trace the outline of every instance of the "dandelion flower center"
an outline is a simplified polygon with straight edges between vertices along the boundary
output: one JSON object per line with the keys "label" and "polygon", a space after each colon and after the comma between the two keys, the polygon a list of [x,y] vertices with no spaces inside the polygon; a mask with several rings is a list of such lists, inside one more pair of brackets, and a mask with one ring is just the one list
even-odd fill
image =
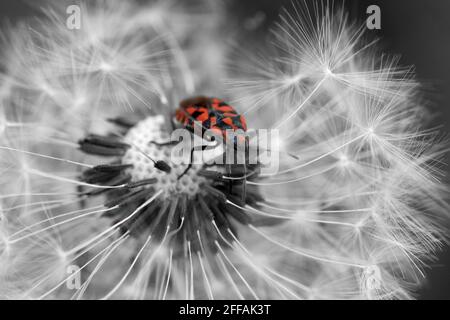
{"label": "dandelion flower center", "polygon": [[[138,239],[152,239],[169,248],[174,254],[174,258],[186,258],[194,253],[205,255],[227,247],[239,235],[234,230],[236,225],[248,225],[251,219],[244,207],[248,204],[255,207],[261,199],[258,188],[245,187],[246,179],[242,175],[246,172],[256,171],[255,166],[245,164],[209,165],[201,162],[201,154],[191,153],[187,154],[172,152],[176,144],[172,143],[162,115],[152,115],[139,122],[126,117],[111,119],[121,133],[102,135],[90,134],[79,142],[80,149],[88,154],[108,158],[106,162],[83,171],[81,179],[90,190],[80,193],[88,198],[104,196],[106,211],[103,215],[110,218],[115,227],[121,228],[123,235],[131,235]],[[248,179],[257,178],[256,173]],[[185,140],[177,143],[187,143]]]}
{"label": "dandelion flower center", "polygon": [[[128,171],[133,182],[151,179],[155,179],[158,181],[153,185],[156,190],[164,190],[164,197],[169,197],[175,194],[185,194],[191,197],[198,193],[202,185],[207,181],[198,175],[201,167],[196,160],[190,169],[179,179],[178,179],[184,172],[186,165],[177,165],[182,161],[174,161],[182,156],[171,153],[173,146],[159,146],[151,142],[166,142],[170,140],[169,133],[164,128],[164,120],[162,116],[151,116],[140,122],[128,132],[124,139],[124,141],[132,146],[125,154],[122,159],[122,163],[134,165]],[[169,164],[172,169],[170,173],[164,172],[156,168],[150,158],[159,160]],[[194,157],[199,157],[195,153]]]}

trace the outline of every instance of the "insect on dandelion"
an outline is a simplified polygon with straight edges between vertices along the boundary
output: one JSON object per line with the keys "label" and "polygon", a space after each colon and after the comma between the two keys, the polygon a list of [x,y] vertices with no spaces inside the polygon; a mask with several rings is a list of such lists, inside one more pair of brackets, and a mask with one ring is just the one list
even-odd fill
{"label": "insect on dandelion", "polygon": [[[267,55],[231,59],[221,40],[227,9],[219,3],[199,0],[189,9],[176,1],[155,1],[149,4],[96,1],[82,4],[83,27],[76,31],[66,29],[61,7],[48,8],[47,16],[5,32],[6,51],[2,61],[0,97],[0,161],[2,176],[0,183],[0,298],[73,299],[410,299],[424,277],[423,271],[432,256],[445,240],[444,222],[447,218],[446,188],[438,164],[445,151],[437,133],[423,126],[427,110],[412,69],[399,67],[398,59],[379,54],[375,41],[367,41],[364,27],[352,22],[343,8],[317,2],[310,9],[301,1],[285,9],[273,30],[272,47],[259,51]],[[276,131],[275,149],[258,143],[255,149],[278,155],[279,168],[268,172],[260,152],[253,160],[246,136],[243,163],[210,162],[203,159],[205,149],[219,151],[213,158],[238,150],[238,140],[228,134],[239,130],[248,135],[262,128]],[[187,154],[176,153],[188,143],[171,139],[175,130],[185,130],[190,140],[200,139],[200,151],[189,145]],[[218,142],[203,134],[210,129],[220,138]],[[80,280],[76,286],[67,284],[76,277]],[[225,67],[232,60],[235,68]]]}

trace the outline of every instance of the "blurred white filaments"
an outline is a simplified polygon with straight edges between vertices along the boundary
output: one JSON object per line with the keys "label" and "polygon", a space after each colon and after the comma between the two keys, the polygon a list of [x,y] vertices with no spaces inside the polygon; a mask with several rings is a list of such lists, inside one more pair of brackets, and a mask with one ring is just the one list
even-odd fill
{"label": "blurred white filaments", "polygon": [[[5,32],[0,80],[0,298],[61,299],[129,298],[134,299],[410,299],[424,278],[423,270],[443,242],[448,209],[439,161],[445,151],[435,132],[424,127],[429,115],[411,69],[398,67],[396,59],[378,53],[373,42],[365,40],[364,28],[350,22],[344,9],[332,9],[317,2],[310,12],[302,2],[285,10],[274,29],[274,48],[251,49],[267,56],[229,57],[233,45],[222,37],[232,24],[223,3],[197,0],[189,9],[175,1],[155,1],[145,5],[121,1],[91,1],[81,8],[83,27],[76,31],[65,28],[65,6],[49,8],[38,21],[28,21]],[[246,118],[251,127],[280,130],[280,168],[277,173],[256,173],[244,181],[238,172],[221,167],[213,170],[197,165],[178,180],[182,168],[158,170],[154,161],[163,160],[170,166],[169,147],[153,145],[147,140],[168,138],[178,102],[190,96],[206,94],[226,99]],[[242,68],[225,68],[230,60]]]}

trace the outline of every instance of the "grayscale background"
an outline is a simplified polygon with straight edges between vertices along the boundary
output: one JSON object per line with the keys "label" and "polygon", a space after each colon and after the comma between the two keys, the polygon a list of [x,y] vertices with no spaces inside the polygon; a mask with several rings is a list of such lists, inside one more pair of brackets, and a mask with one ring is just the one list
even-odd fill
{"label": "grayscale background", "polygon": [[[384,51],[402,56],[401,63],[405,65],[415,65],[419,79],[432,84],[427,90],[428,99],[433,103],[434,111],[440,115],[437,119],[435,125],[442,125],[442,133],[450,133],[450,0],[348,0],[344,3],[352,17],[362,22],[367,18],[366,10],[369,5],[376,4],[381,8],[382,27],[381,31],[368,31],[376,36],[383,38],[381,43],[384,47]],[[238,21],[244,21],[255,16],[264,18],[260,27],[257,32],[264,36],[270,26],[277,17],[281,8],[290,4],[292,0],[222,0],[230,5],[233,13]],[[446,247],[439,255],[439,260],[432,264],[431,268],[427,270],[428,279],[420,293],[419,299],[450,299],[450,248]],[[0,25],[8,21],[13,23],[19,19],[32,16],[38,14],[36,10],[41,0],[0,0]],[[448,154],[446,163],[450,163],[450,154]],[[335,0],[336,4],[344,1]],[[447,171],[450,177],[450,166]],[[33,3],[33,9],[28,3]]]}

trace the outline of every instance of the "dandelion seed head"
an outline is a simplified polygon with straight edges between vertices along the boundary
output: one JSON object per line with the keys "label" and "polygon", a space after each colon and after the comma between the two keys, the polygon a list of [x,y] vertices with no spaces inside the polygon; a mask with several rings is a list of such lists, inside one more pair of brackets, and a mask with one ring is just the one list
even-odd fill
{"label": "dandelion seed head", "polygon": [[[342,8],[317,2],[311,10],[299,3],[286,9],[274,31],[274,50],[251,50],[254,62],[232,71],[224,67],[233,51],[224,39],[230,21],[223,6],[210,1],[198,0],[190,9],[178,1],[157,1],[146,4],[120,1],[90,1],[82,4],[83,26],[77,33],[68,30],[60,17],[66,17],[64,5],[55,5],[39,23],[10,30],[2,64],[0,96],[0,193],[0,297],[96,299],[101,298],[160,299],[409,299],[423,279],[423,269],[445,240],[446,231],[441,221],[448,219],[447,189],[438,165],[445,149],[432,130],[425,130],[426,104],[411,69],[400,67],[398,59],[380,55],[373,42],[366,42],[365,27],[354,24]],[[183,174],[191,155],[173,153],[175,145],[168,145],[173,128],[182,128],[182,123],[172,122],[178,102],[192,95],[207,94],[235,99],[235,107],[253,128],[277,129],[280,168],[277,172],[263,173],[258,165],[208,165],[194,153],[194,165]],[[72,291],[65,288],[68,266],[80,267],[82,287]],[[224,149],[215,149],[209,157],[220,156]],[[233,80],[222,84],[222,76]],[[260,59],[254,52],[268,55]]]}

